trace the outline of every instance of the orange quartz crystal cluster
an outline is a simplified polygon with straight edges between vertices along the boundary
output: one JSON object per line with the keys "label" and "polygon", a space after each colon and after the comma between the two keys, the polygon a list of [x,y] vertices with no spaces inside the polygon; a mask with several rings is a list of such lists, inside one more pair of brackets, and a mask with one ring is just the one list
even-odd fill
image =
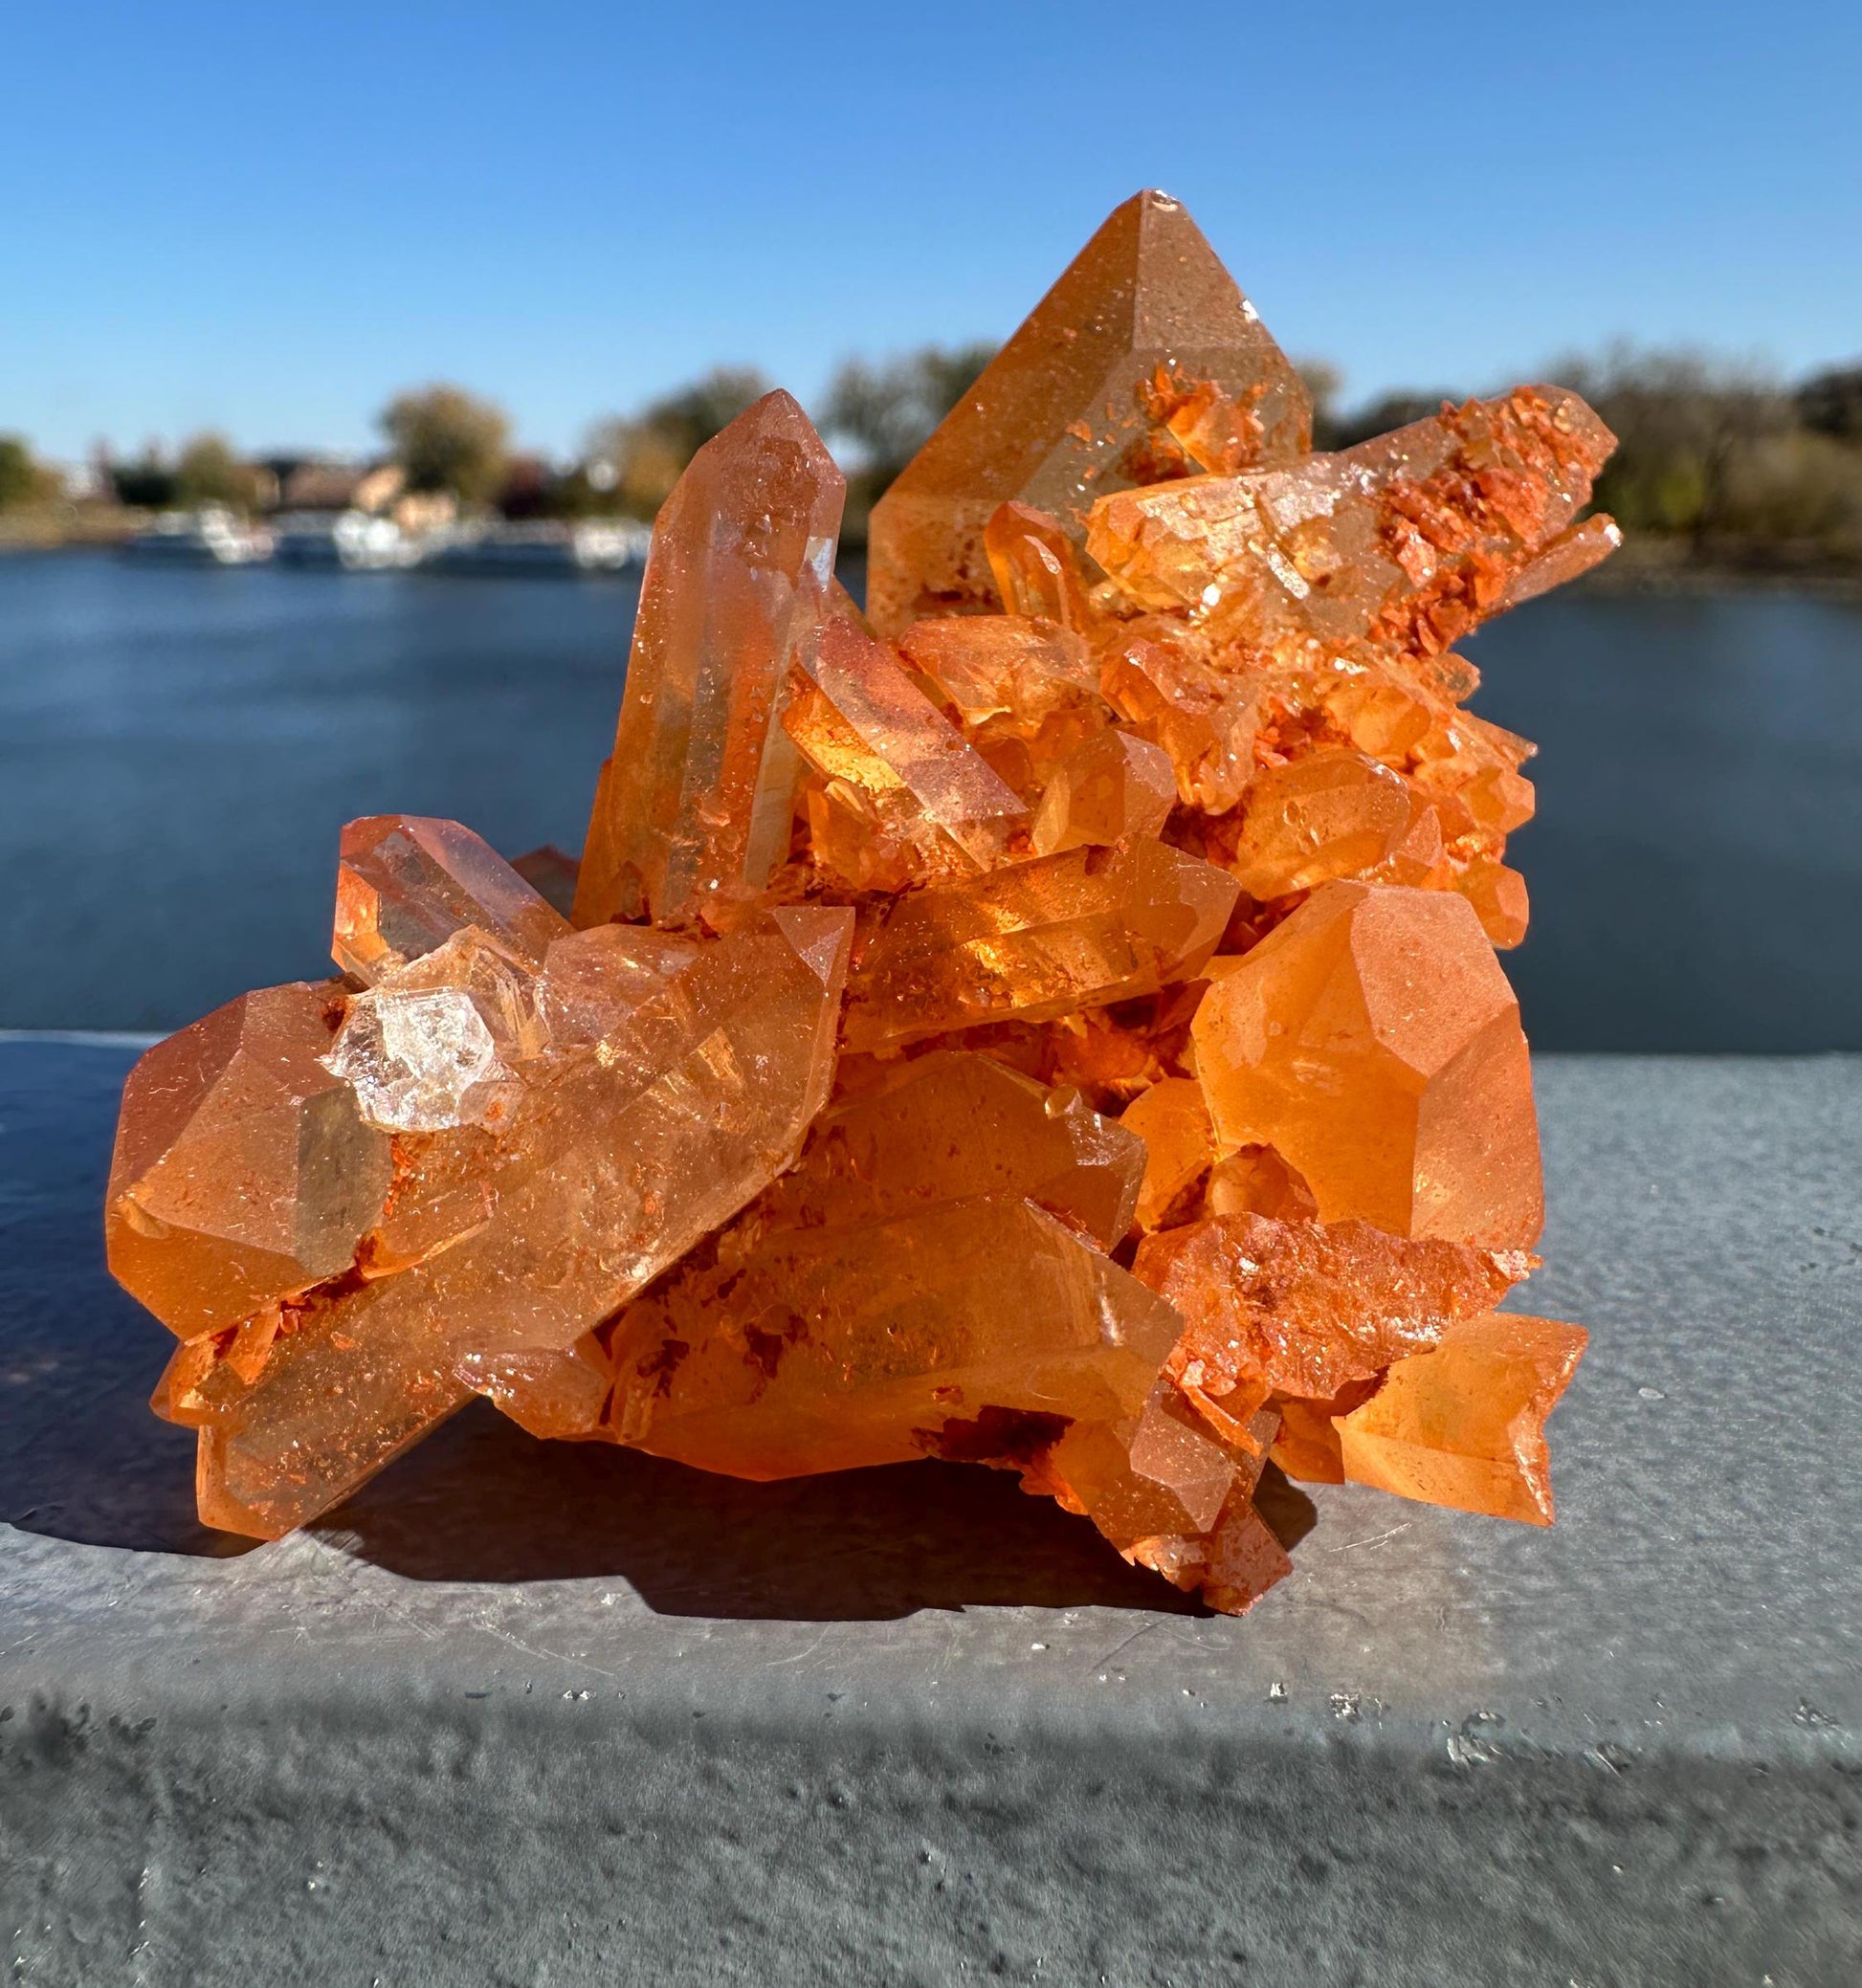
{"label": "orange quartz crystal cluster", "polygon": [[1496,1308],[1533,1265],[1542,1193],[1527,1047],[1496,951],[1522,938],[1527,895],[1505,844],[1533,812],[1527,743],[1466,711],[1477,675],[1452,646],[1483,620],[1597,563],[1616,535],[1585,503],[1612,438],[1576,395],[1542,386],[1460,406],[1341,453],[1314,453],[1302,384],[1181,206],[1147,192],[1116,210],[873,512],[866,613],[833,578],[844,480],[795,401],[772,392],[700,451],[657,519],[617,730],[580,865],[551,850],[510,864],[455,823],[393,815],[343,831],[331,981],[255,991],[148,1050],[127,1082],[107,1206],[111,1268],[178,1340],[153,1405],[198,1433],[200,1512],[211,1525],[269,1537],[317,1518],[475,1395],[541,1438],[605,1441],[754,1480],[935,1457],[1001,1467],[1097,1527],[1117,1551],[1227,1611],[1247,1608],[1290,1564],[1254,1501],[1266,1469],[1544,1524],[1552,1515],[1543,1425],[1584,1349],[1582,1329]]}

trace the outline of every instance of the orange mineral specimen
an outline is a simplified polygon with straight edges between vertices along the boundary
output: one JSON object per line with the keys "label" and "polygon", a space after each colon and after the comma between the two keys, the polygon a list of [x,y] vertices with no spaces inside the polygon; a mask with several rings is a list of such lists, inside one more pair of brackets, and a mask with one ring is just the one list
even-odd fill
{"label": "orange mineral specimen", "polygon": [[646,573],[612,758],[603,770],[575,898],[575,922],[586,927],[618,915],[674,921],[701,917],[720,895],[754,895],[787,857],[799,766],[777,718],[792,655],[826,611],[846,482],[792,397],[778,390],[764,397],[698,452],[659,513]]}
{"label": "orange mineral specimen", "polygon": [[1325,1222],[1360,1218],[1399,1236],[1436,1236],[1498,1248],[1529,1248],[1543,1226],[1543,1198],[1529,1059],[1514,996],[1468,901],[1454,894],[1337,881],[1319,890],[1212,986],[1192,1026],[1197,1069],[1223,1150],[1252,1144],[1272,1147],[1305,1181]]}
{"label": "orange mineral specimen", "polygon": [[1039,855],[1082,846],[1107,846],[1132,836],[1156,836],[1164,828],[1177,796],[1169,756],[1160,747],[1127,731],[1110,729],[1098,732],[1075,748],[1054,770],[1043,793],[1030,832],[1033,849]]}
{"label": "orange mineral specimen", "polygon": [[583,858],[544,848],[508,863],[455,822],[384,814],[343,831],[333,947],[341,980],[255,991],[150,1049],[127,1080],[105,1217],[111,1269],[177,1338],[153,1407],[198,1433],[197,1501],[208,1523],[265,1537],[317,1518],[475,1395],[538,1437],[614,1443],[750,1480],[932,1458],[998,1467],[1093,1524],[1116,1552],[1225,1612],[1250,1608],[1291,1564],[1256,1500],[1265,1468],[1540,1523],[1552,1515],[1543,1425],[1585,1344],[1582,1330],[1494,1309],[1530,1268],[1543,1203],[1528,1050],[1496,950],[1520,942],[1530,907],[1507,840],[1532,818],[1531,744],[1466,709],[1480,676],[1452,645],[1485,620],[1592,567],[1621,536],[1585,507],[1611,437],[1577,395],[1544,386],[1465,404],[1336,454],[1310,453],[1310,404],[1296,373],[1179,204],[1143,192],[1114,212],[872,511],[869,620],[832,576],[845,481],[797,404],[772,392],[698,451],[656,519],[612,756],[602,768]]}
{"label": "orange mineral specimen", "polygon": [[836,810],[841,845],[858,847],[859,836],[846,818],[862,825],[873,847],[871,855],[843,855],[828,864],[861,889],[884,885],[882,850],[909,851],[907,875],[917,877],[986,870],[1004,859],[1015,832],[1026,825],[1027,805],[914,680],[898,652],[845,618],[829,617],[798,658],[797,683],[783,716],[783,728],[826,785],[809,808],[817,842],[833,842]]}
{"label": "orange mineral specimen", "polygon": [[366,983],[402,966],[442,942],[464,925],[474,925],[503,944],[519,959],[536,967],[549,943],[569,929],[564,917],[476,834],[451,821],[388,814],[351,822],[342,831],[332,950],[338,967]]}
{"label": "orange mineral specimen", "polygon": [[1233,880],[1215,867],[1149,838],[1137,837],[1113,849],[1076,849],[1003,869],[969,883],[914,893],[900,898],[867,947],[850,986],[844,1034],[852,1049],[875,1049],[1002,1020],[1039,1021],[1155,992],[1168,983],[1194,978],[1218,943],[1237,893]]}
{"label": "orange mineral specimen", "polygon": [[[327,1062],[340,1075],[372,1053],[381,1065],[379,1088],[356,1083],[354,1095],[397,1134],[387,1214],[344,1268],[282,1299],[268,1358],[253,1373],[226,1358],[169,1396],[201,1429],[201,1499],[212,1522],[265,1537],[302,1523],[350,1491],[470,1393],[458,1370],[479,1357],[562,1350],[749,1200],[792,1160],[832,1079],[835,1021],[853,920],[846,911],[796,909],[682,955],[649,932],[611,957],[606,1012],[589,1010],[588,934],[564,939],[589,1040],[556,1043],[539,1028],[495,1041],[507,1078],[501,1110],[490,1123],[474,1103],[459,1043],[488,1029],[463,969],[454,975],[447,1012],[421,1016],[392,1044],[384,1026],[349,1059],[341,1033]],[[434,999],[431,962],[454,946],[474,951],[481,937],[470,928],[402,972],[418,977],[413,1002]],[[524,1014],[548,1014],[551,949],[538,985],[522,989]],[[404,991],[391,974],[362,999],[390,1000]],[[417,1107],[420,1126],[399,1129]]]}
{"label": "orange mineral specimen", "polygon": [[1305,1400],[1332,1396],[1349,1381],[1365,1379],[1404,1356],[1434,1346],[1450,1323],[1487,1310],[1528,1271],[1523,1252],[1485,1250],[1449,1242],[1394,1237],[1359,1221],[1332,1224],[1282,1222],[1249,1214],[1208,1218],[1146,1237],[1138,1248],[1134,1272],[1177,1307],[1186,1326],[1170,1365],[1174,1377],[1218,1397],[1252,1380]]}
{"label": "orange mineral specimen", "polygon": [[1200,383],[1248,413],[1252,463],[1289,462],[1307,449],[1311,403],[1295,371],[1183,207],[1163,193],[1146,190],[1117,209],[876,506],[870,527],[869,608],[876,628],[891,633],[920,615],[996,602],[984,533],[998,505],[1011,500],[1048,511],[1076,534],[1096,495],[1147,480],[1147,459],[1158,453],[1160,427],[1153,402],[1159,367]]}
{"label": "orange mineral specimen", "polygon": [[1455,1323],[1431,1351],[1395,1361],[1371,1398],[1336,1421],[1344,1478],[1417,1500],[1541,1525],[1553,1522],[1553,1504],[1543,1423],[1571,1380],[1588,1338],[1581,1327],[1518,1314],[1494,1312]]}
{"label": "orange mineral specimen", "polygon": [[1142,608],[1187,611],[1235,640],[1261,651],[1285,638],[1378,639],[1426,654],[1438,652],[1508,604],[1510,590],[1559,545],[1585,501],[1614,440],[1580,397],[1552,387],[1522,387],[1501,400],[1467,404],[1341,453],[1236,475],[1183,477],[1099,497],[1093,507],[1087,550],[1129,600]]}
{"label": "orange mineral specimen", "polygon": [[354,1091],[325,1067],[344,990],[340,983],[280,986],[249,993],[153,1047],[139,1060],[126,1083],[106,1201],[107,1261],[117,1279],[184,1341],[235,1327],[261,1308],[344,1270],[382,1210],[390,1181],[389,1139],[365,1123]]}

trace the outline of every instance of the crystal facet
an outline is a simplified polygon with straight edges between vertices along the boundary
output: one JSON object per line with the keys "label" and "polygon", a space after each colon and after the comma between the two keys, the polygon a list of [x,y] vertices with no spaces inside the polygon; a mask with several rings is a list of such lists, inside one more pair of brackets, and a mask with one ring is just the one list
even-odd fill
{"label": "crystal facet", "polygon": [[1095,496],[1152,479],[1161,459],[1168,475],[1186,460],[1157,392],[1162,372],[1165,400],[1204,388],[1231,410],[1238,440],[1225,459],[1262,463],[1291,461],[1308,446],[1311,405],[1298,378],[1184,208],[1162,192],[1138,194],[1112,214],[874,509],[871,529],[869,605],[876,627],[894,631],[918,615],[993,601],[995,594],[983,535],[998,505],[1011,500],[1048,511],[1077,531]]}
{"label": "crystal facet", "polygon": [[586,927],[618,915],[674,921],[702,916],[721,894],[755,894],[787,858],[799,766],[777,719],[792,655],[826,611],[846,482],[792,397],[778,390],[762,398],[698,452],[659,513],[643,585],[613,755],[603,771],[576,894],[575,922]]}

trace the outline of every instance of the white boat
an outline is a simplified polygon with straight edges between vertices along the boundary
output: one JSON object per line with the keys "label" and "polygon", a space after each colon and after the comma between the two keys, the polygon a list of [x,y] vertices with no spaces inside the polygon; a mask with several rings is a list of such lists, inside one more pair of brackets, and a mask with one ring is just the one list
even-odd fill
{"label": "white boat", "polygon": [[269,531],[247,523],[226,507],[212,503],[194,510],[163,513],[126,541],[125,550],[138,558],[157,559],[179,563],[238,565],[261,563],[272,558],[275,543]]}
{"label": "white boat", "polygon": [[643,563],[652,529],[633,522],[535,520],[454,532],[427,554],[424,563],[438,571],[455,573],[528,575],[564,575],[620,571]]}
{"label": "white boat", "polygon": [[364,571],[403,569],[418,563],[423,548],[391,519],[355,509],[335,512],[297,512],[280,515],[272,521],[277,562],[298,566]]}

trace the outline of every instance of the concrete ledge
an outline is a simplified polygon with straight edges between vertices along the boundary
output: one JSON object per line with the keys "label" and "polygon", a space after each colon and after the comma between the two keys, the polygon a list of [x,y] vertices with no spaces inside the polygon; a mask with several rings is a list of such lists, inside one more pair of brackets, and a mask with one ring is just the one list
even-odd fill
{"label": "concrete ledge", "polygon": [[1541,1081],[1554,1218],[1525,1307],[1586,1322],[1594,1345],[1553,1427],[1560,1528],[1541,1534],[1347,1491],[1281,1498],[1298,1572],[1244,1622],[1206,1618],[1115,1560],[1087,1528],[989,1473],[932,1465],[757,1489],[593,1447],[534,1445],[487,1412],[465,1414],[314,1534],[243,1552],[192,1520],[189,1439],[145,1413],[166,1337],[103,1277],[97,1210],[125,1047],[18,1039],[0,1043],[0,1941],[20,1982],[947,1982],[978,1975],[1039,1982],[1851,1983],[1862,1978],[1861,1577],[1862,1058],[1781,1062],[1544,1059]]}

